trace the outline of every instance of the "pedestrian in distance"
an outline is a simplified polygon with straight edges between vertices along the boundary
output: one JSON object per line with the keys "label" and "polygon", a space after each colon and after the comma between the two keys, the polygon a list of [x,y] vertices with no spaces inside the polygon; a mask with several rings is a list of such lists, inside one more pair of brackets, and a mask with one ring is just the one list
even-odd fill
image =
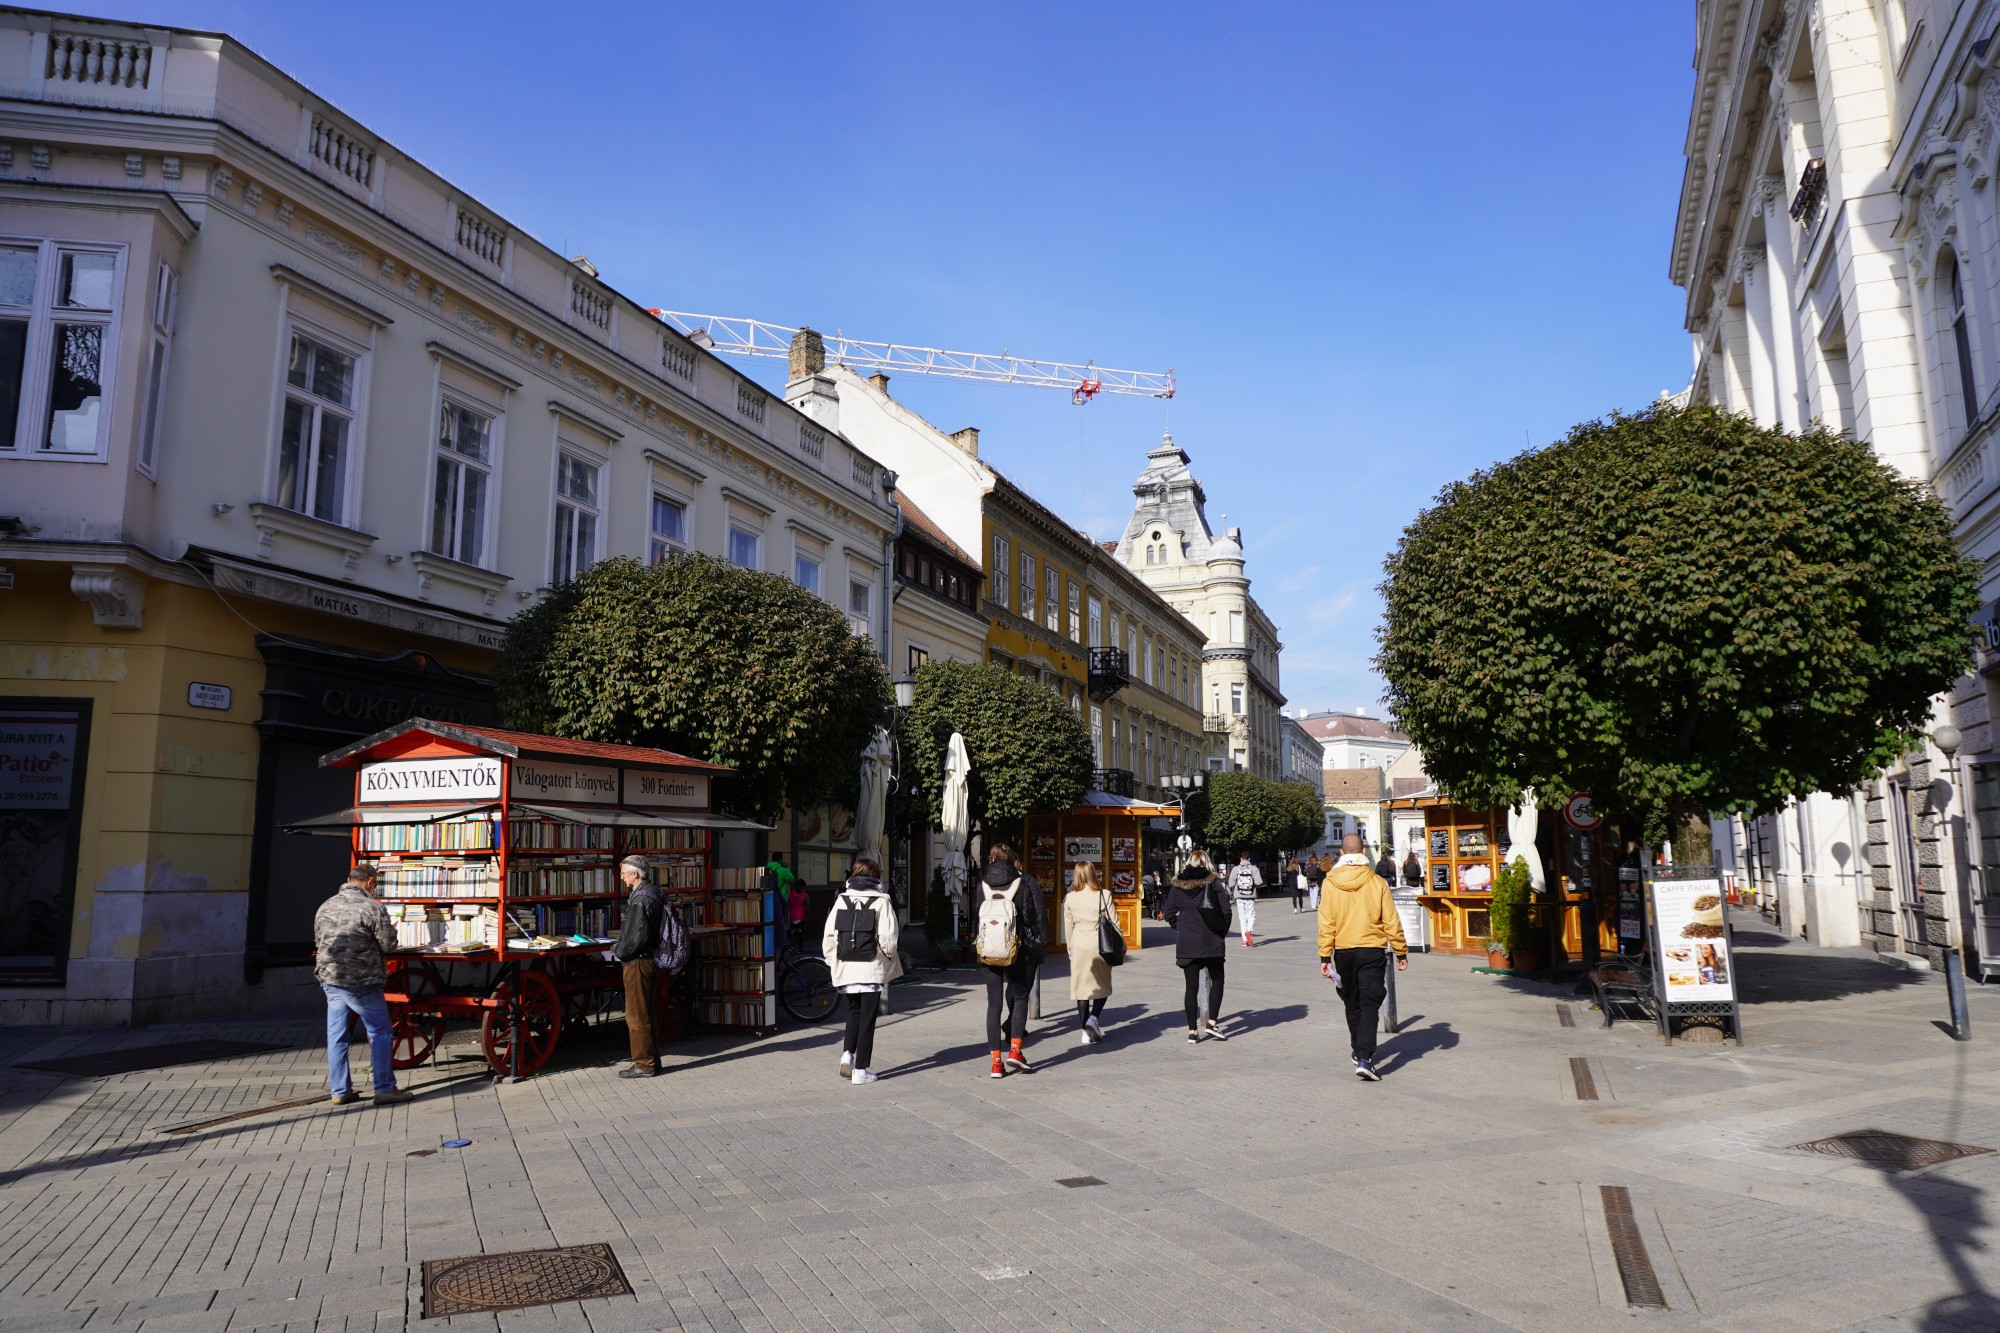
{"label": "pedestrian in distance", "polygon": [[1374,873],[1393,887],[1396,882],[1397,868],[1390,849],[1386,845],[1374,868]]}
{"label": "pedestrian in distance", "polygon": [[1290,859],[1285,864],[1283,872],[1284,880],[1291,893],[1292,901],[1292,913],[1297,914],[1304,910],[1307,887],[1302,866],[1297,859]]}
{"label": "pedestrian in distance", "polygon": [[1081,1044],[1090,1045],[1103,1041],[1101,1018],[1106,999],[1112,994],[1112,970],[1099,951],[1099,919],[1112,914],[1109,895],[1099,882],[1095,866],[1086,862],[1075,867],[1071,888],[1064,901],[1063,926],[1070,967],[1071,998],[1076,1004]]}
{"label": "pedestrian in distance", "polygon": [[1423,888],[1423,868],[1415,851],[1413,848],[1406,856],[1401,868],[1403,886],[1407,888]]}
{"label": "pedestrian in distance", "polygon": [[1205,978],[1208,984],[1206,1011],[1208,1036],[1227,1041],[1227,1034],[1219,1024],[1230,917],[1229,902],[1205,855],[1198,853],[1174,878],[1162,916],[1175,931],[1176,961],[1184,975],[1184,1008],[1190,1045],[1201,1041],[1202,985]]}
{"label": "pedestrian in distance", "polygon": [[1398,972],[1408,969],[1407,946],[1389,884],[1369,866],[1360,837],[1352,834],[1343,839],[1342,855],[1326,878],[1319,915],[1319,951],[1321,974],[1335,980],[1345,1008],[1355,1075],[1367,1081],[1380,1081],[1374,1063],[1380,1009],[1386,993],[1386,950],[1394,950]]}
{"label": "pedestrian in distance", "polygon": [[783,854],[774,852],[768,861],[760,883],[761,888],[776,892],[775,909],[776,941],[778,951],[781,956],[788,945],[791,925],[791,899],[797,879],[786,865]]}
{"label": "pedestrian in distance", "polygon": [[846,1002],[846,1027],[839,1066],[840,1076],[857,1086],[877,1081],[872,1065],[875,1030],[888,984],[903,973],[899,952],[898,918],[893,902],[881,886],[879,863],[873,857],[858,857],[822,929],[822,954],[829,962],[833,985]]}
{"label": "pedestrian in distance", "polygon": [[395,1086],[392,1030],[385,997],[387,978],[385,955],[398,947],[397,934],[386,910],[374,897],[378,871],[370,862],[355,863],[340,888],[317,909],[314,920],[315,975],[327,1000],[326,1029],[330,1100],[337,1107],[362,1100],[351,1084],[347,1035],[350,1013],[360,1016],[369,1041],[374,1105],[386,1105],[409,1101],[414,1095]]}
{"label": "pedestrian in distance", "polygon": [[1047,914],[1040,885],[1018,865],[1013,848],[1002,841],[989,848],[974,923],[974,954],[985,967],[987,987],[987,1038],[991,1058],[990,1077],[1033,1072],[1023,1052],[1028,1012],[1028,995],[1048,946]]}
{"label": "pedestrian in distance", "polygon": [[630,855],[620,862],[620,880],[628,895],[623,910],[620,933],[611,950],[611,959],[621,965],[631,1066],[619,1072],[619,1078],[650,1078],[660,1073],[654,1004],[658,969],[656,961],[668,908],[664,898],[651,883],[648,862],[643,856]]}
{"label": "pedestrian in distance", "polygon": [[1141,879],[1142,897],[1142,914],[1156,916],[1161,906],[1161,880],[1157,869],[1148,868]]}
{"label": "pedestrian in distance", "polygon": [[1235,900],[1238,924],[1244,947],[1254,947],[1254,932],[1258,894],[1264,883],[1261,871],[1252,862],[1248,851],[1239,854],[1238,862],[1229,872],[1227,886]]}
{"label": "pedestrian in distance", "polygon": [[1329,865],[1328,858],[1307,856],[1304,862],[1303,871],[1307,887],[1309,910],[1316,914],[1320,903],[1323,880]]}

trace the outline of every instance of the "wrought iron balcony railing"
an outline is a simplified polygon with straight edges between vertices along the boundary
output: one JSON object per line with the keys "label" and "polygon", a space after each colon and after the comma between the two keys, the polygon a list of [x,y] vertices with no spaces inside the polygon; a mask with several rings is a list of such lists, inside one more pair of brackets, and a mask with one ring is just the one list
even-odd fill
{"label": "wrought iron balcony railing", "polygon": [[1112,647],[1092,647],[1088,654],[1088,688],[1091,698],[1100,702],[1109,698],[1130,683],[1129,657],[1124,649]]}
{"label": "wrought iron balcony railing", "polygon": [[1118,796],[1130,798],[1134,791],[1134,774],[1128,770],[1115,768],[1093,770],[1091,778],[1091,789]]}

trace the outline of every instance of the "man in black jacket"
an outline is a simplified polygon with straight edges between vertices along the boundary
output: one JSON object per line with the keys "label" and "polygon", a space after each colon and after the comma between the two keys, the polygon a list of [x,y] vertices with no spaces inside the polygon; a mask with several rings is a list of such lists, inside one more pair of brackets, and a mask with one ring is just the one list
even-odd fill
{"label": "man in black jacket", "polygon": [[667,904],[649,880],[647,861],[640,855],[626,856],[620,866],[620,878],[628,893],[620,934],[611,951],[612,959],[622,965],[632,1068],[619,1071],[621,1078],[653,1077],[659,1072],[654,1006],[656,959]]}

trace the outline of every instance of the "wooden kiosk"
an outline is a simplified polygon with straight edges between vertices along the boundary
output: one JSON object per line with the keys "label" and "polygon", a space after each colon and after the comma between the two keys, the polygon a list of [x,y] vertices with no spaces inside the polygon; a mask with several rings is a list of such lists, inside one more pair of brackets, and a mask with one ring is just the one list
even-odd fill
{"label": "wooden kiosk", "polygon": [[1114,916],[1130,951],[1142,948],[1140,880],[1146,821],[1157,818],[1179,819],[1180,810],[1091,790],[1075,808],[1062,814],[1030,814],[1023,822],[1023,865],[1044,889],[1053,951],[1068,951],[1062,935],[1062,901],[1076,864],[1094,864],[1100,881],[1110,890]]}
{"label": "wooden kiosk", "polygon": [[[1455,805],[1433,795],[1391,799],[1390,810],[1423,810],[1424,836],[1420,851],[1426,878],[1417,902],[1426,910],[1432,948],[1444,953],[1483,954],[1490,927],[1491,888],[1502,866],[1512,857],[1506,809],[1484,810]],[[1541,810],[1536,839],[1549,888],[1532,896],[1531,919],[1539,929],[1551,962],[1582,956],[1585,920],[1594,921],[1601,952],[1616,952],[1617,849],[1609,827],[1580,831],[1564,823],[1561,809]]]}
{"label": "wooden kiosk", "polygon": [[395,922],[400,948],[387,958],[395,1067],[408,1069],[432,1056],[449,1018],[478,1019],[485,1056],[496,1074],[520,1078],[542,1067],[561,1036],[622,1003],[623,975],[606,953],[620,926],[619,858],[645,853],[668,903],[691,929],[695,958],[683,974],[659,977],[656,1007],[664,1036],[677,1035],[689,1014],[702,1023],[767,1029],[775,1025],[775,902],[757,886],[761,868],[717,869],[715,834],[766,827],[712,812],[712,779],[731,770],[665,751],[414,719],[321,757],[321,766],[355,770],[354,806],[287,826],[290,832],[349,836],[353,856],[379,864],[378,896]]}

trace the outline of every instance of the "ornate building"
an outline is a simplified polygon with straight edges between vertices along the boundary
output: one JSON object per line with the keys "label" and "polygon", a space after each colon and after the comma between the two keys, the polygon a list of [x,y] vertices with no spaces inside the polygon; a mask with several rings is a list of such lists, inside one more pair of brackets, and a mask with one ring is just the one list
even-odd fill
{"label": "ornate building", "polygon": [[1211,767],[1232,766],[1275,779],[1285,776],[1281,748],[1280,644],[1277,629],[1250,594],[1240,527],[1215,535],[1206,517],[1204,488],[1191,472],[1188,455],[1168,435],[1148,456],[1148,466],[1134,484],[1135,508],[1124,535],[1115,548],[1116,557],[1185,616],[1208,640],[1203,652],[1205,727],[1215,743],[1209,752]]}

